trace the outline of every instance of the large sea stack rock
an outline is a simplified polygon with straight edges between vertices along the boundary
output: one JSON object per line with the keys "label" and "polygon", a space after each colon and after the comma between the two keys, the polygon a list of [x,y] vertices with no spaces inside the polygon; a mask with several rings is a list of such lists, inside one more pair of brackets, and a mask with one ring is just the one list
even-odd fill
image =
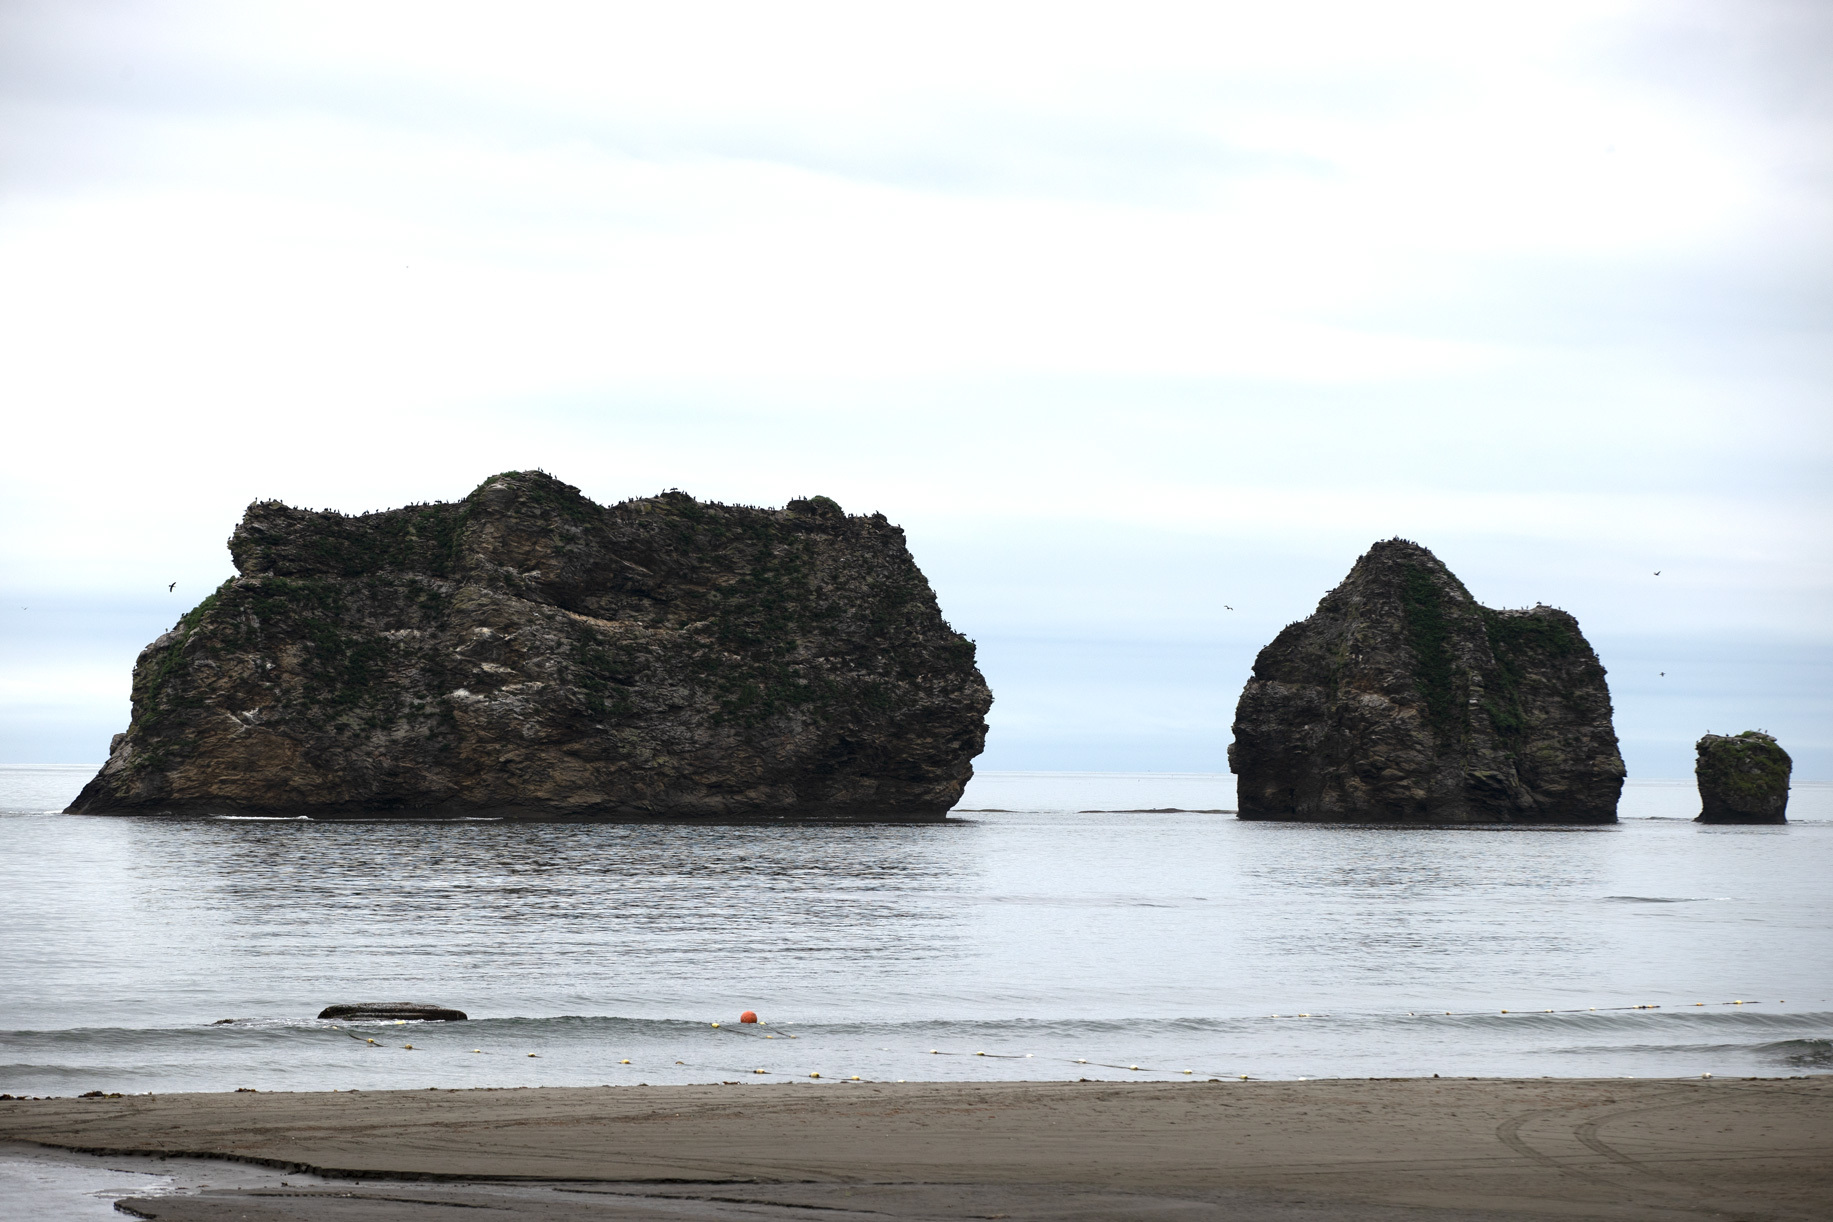
{"label": "large sea stack rock", "polygon": [[1613,822],[1625,771],[1614,732],[1605,672],[1572,616],[1558,609],[1495,610],[1479,605],[1456,577],[1424,547],[1398,538],[1375,544],[1308,619],[1288,626],[1260,653],[1238,705],[1228,761],[1238,777],[1238,807],[1242,819],[1414,822]]}
{"label": "large sea stack rock", "polygon": [[825,496],[792,501],[780,511],[699,502],[678,491],[603,508],[543,472],[512,472],[492,478],[463,500],[354,516],[255,503],[228,543],[239,572],[142,653],[134,670],[132,723],[71,812],[248,812],[321,815],[469,815],[613,817],[799,815],[939,819],[957,800],[983,746],[991,695],[975,665],[975,645],[948,626],[899,529],[880,516],[849,516]]}
{"label": "large sea stack rock", "polygon": [[1696,821],[1706,823],[1772,824],[1785,823],[1793,760],[1771,735],[1754,730],[1735,735],[1706,735],[1697,742],[1696,777],[1703,810]]}

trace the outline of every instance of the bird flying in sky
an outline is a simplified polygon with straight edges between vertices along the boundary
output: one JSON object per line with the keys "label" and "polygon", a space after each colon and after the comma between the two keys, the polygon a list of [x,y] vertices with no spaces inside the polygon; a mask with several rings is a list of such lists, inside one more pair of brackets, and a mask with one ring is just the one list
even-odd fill
{"label": "bird flying in sky", "polygon": [[175,582],[169,584],[168,588],[168,592],[172,592],[175,588]]}

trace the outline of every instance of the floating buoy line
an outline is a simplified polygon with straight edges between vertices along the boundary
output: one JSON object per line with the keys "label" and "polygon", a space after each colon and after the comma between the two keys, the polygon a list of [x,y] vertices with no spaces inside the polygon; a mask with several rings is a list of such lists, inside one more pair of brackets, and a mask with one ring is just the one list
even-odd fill
{"label": "floating buoy line", "polygon": [[[730,1026],[717,1022],[711,1022],[710,1027],[732,1035],[748,1038],[774,1039],[778,1038],[794,1040],[801,1037],[788,1033],[775,1031],[767,1032],[749,1029],[766,1025],[753,1019],[743,1026]],[[746,1021],[741,1019],[741,1024]]]}
{"label": "floating buoy line", "polygon": [[[1513,1015],[1546,1014],[1572,1014],[1662,1010],[1662,1004],[1636,1004],[1632,1005],[1569,1008],[1563,1009],[1502,1009],[1498,1011],[1424,1011],[1408,1012],[1408,1017],[1480,1017],[1492,1014]],[[1753,1006],[1767,1004],[1759,1000],[1740,999],[1718,1002],[1698,1002],[1668,1007],[1675,1009],[1738,1006]],[[1774,1004],[1786,1004],[1786,999],[1780,999]],[[1270,1015],[1275,1019],[1282,1016]]]}
{"label": "floating buoy line", "polygon": [[[1131,1063],[1098,1062],[1085,1058],[1041,1056],[1025,1053],[931,1049],[927,1055],[992,1059],[1027,1060],[1136,1073],[1197,1077],[1210,1081],[1254,1079],[1248,1074],[1197,1071],[1190,1069],[1172,1070]],[[1496,1015],[1572,1014],[1653,1011],[1665,1008],[1659,1004],[1637,1004],[1601,1007],[1448,1011],[1408,1011],[1406,1017],[1482,1017]],[[784,1031],[764,1031],[753,1013],[747,1010],[738,1027],[712,1021],[709,1028],[743,1038],[796,1040],[802,1037]],[[708,1070],[754,1077],[770,1075],[786,1082],[802,1075],[798,1072],[776,1071],[760,1067],[706,1066]],[[1768,1003],[1753,999],[1735,999],[1727,1001],[1683,1003],[1667,1008],[1679,1009],[1756,1006]],[[387,1048],[381,1041],[334,1024],[330,1029],[368,1047]],[[855,1075],[835,1077],[812,1070],[805,1075],[808,1079],[867,1083],[888,1081]],[[1332,1017],[1322,1011],[1266,1015],[1269,1020],[1304,1020]],[[473,1048],[469,1053],[490,1055],[482,1048]],[[621,1058],[618,1065],[633,1065],[631,1058]],[[412,1043],[400,1045],[402,1050],[416,1051]],[[407,1020],[396,1020],[388,1025],[405,1026]],[[524,1056],[537,1059],[541,1054],[530,1052]],[[1784,998],[1773,1004],[1787,1004]],[[728,1086],[737,1082],[721,1081]]]}

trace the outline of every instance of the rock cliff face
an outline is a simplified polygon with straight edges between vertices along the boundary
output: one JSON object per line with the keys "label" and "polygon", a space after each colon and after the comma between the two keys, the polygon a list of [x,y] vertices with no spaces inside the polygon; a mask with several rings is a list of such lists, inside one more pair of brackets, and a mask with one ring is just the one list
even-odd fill
{"label": "rock cliff face", "polygon": [[1245,820],[1613,823],[1623,775],[1604,670],[1571,615],[1549,607],[1497,611],[1482,606],[1426,548],[1397,539],[1374,544],[1308,619],[1288,626],[1259,655],[1238,705],[1229,760],[1238,778],[1238,808]]}
{"label": "rock cliff face", "polygon": [[1737,735],[1706,735],[1697,742],[1696,775],[1702,806],[1697,822],[1761,824],[1785,823],[1793,760],[1772,736],[1758,731],[1747,731]]}
{"label": "rock cliff face", "polygon": [[824,496],[792,501],[781,511],[703,503],[677,491],[603,508],[545,473],[494,476],[464,500],[352,516],[255,503],[228,543],[239,572],[142,653],[134,670],[132,723],[70,811],[623,817],[795,815],[937,818],[956,802],[983,746],[991,695],[974,663],[975,646],[947,625],[899,530],[880,515],[849,516]]}

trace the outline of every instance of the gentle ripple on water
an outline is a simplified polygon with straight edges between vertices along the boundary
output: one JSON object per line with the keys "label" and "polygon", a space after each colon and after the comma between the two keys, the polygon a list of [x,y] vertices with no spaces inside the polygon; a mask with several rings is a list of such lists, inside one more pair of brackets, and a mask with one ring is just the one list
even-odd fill
{"label": "gentle ripple on water", "polygon": [[[1833,858],[1833,787],[1798,786],[1788,827],[1708,828],[1689,823],[1690,786],[1631,785],[1616,827],[1382,829],[1253,823],[1192,811],[1232,807],[1230,778],[1210,775],[992,774],[977,779],[963,807],[998,808],[929,825],[446,823],[67,817],[41,813],[68,801],[88,770],[0,769],[0,810],[0,848],[0,1092],[696,1081],[800,1077],[1006,1078],[1225,1075],[1810,1073],[1833,1070],[1833,922],[1826,899]],[[474,1022],[344,1030],[310,1017],[332,1000],[416,999],[465,1008]],[[762,1011],[778,1038],[710,1026],[748,1007]]]}

